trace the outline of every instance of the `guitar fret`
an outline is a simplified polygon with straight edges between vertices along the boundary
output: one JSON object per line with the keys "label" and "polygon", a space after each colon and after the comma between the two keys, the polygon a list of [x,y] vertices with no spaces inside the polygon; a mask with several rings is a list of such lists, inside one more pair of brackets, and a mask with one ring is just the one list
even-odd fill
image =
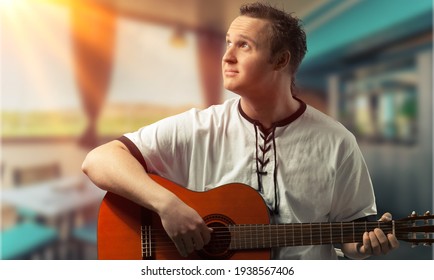
{"label": "guitar fret", "polygon": [[236,243],[237,235],[235,231],[235,226],[229,225],[229,229],[231,233],[231,249],[236,249],[237,247]]}
{"label": "guitar fret", "polygon": [[253,248],[252,240],[253,238],[253,234],[252,225],[249,225],[248,228],[249,234],[249,238],[248,242],[249,244],[249,248]]}
{"label": "guitar fret", "polygon": [[284,245],[284,243],[282,239],[282,225],[277,225],[278,229],[277,230],[278,246],[280,247]]}
{"label": "guitar fret", "polygon": [[148,227],[149,235],[149,258],[152,254],[152,249],[153,251],[152,244],[152,234],[151,227]]}
{"label": "guitar fret", "polygon": [[[141,228],[141,234],[142,232],[141,236],[142,250],[142,258],[147,255],[147,250],[146,239],[146,231],[144,234],[143,230],[143,225]],[[145,237],[143,236],[144,235],[145,235]],[[144,250],[144,254],[143,252]]]}
{"label": "guitar fret", "polygon": [[329,230],[327,230],[327,228],[328,224],[324,223],[320,223],[322,224],[322,243],[320,244],[329,244],[331,240],[330,239]]}
{"label": "guitar fret", "polygon": [[352,222],[353,226],[353,242],[356,242],[356,240],[354,232],[354,222]]}
{"label": "guitar fret", "polygon": [[247,238],[246,225],[242,225],[242,227],[240,227],[241,235],[241,245],[243,249],[246,248],[247,244]]}
{"label": "guitar fret", "polygon": [[146,256],[148,256],[149,248],[148,249],[149,244],[148,243],[149,241],[148,232],[145,226],[144,236],[145,234],[145,244]]}
{"label": "guitar fret", "polygon": [[[274,238],[273,234],[277,229],[278,228],[274,225],[270,225],[270,247],[277,246],[278,244],[276,240],[275,242],[275,236]],[[275,243],[277,244],[274,244]]]}
{"label": "guitar fret", "polygon": [[234,248],[236,249],[238,248],[237,243],[238,239],[238,235],[237,228],[238,228],[237,226],[233,226],[234,238],[233,237],[234,244]]}
{"label": "guitar fret", "polygon": [[241,243],[240,235],[240,231],[238,225],[236,228],[235,226],[236,238],[236,248],[241,249],[241,246],[240,241]]}
{"label": "guitar fret", "polygon": [[310,242],[311,244],[310,245],[314,244],[313,243],[312,226],[312,223],[310,223]]}
{"label": "guitar fret", "polygon": [[142,258],[150,258],[152,255],[152,234],[151,227],[149,226],[142,226],[141,229],[142,235],[141,233],[142,252]]}
{"label": "guitar fret", "polygon": [[235,248],[240,249],[241,247],[240,240],[241,242],[240,235],[240,230],[238,229],[241,229],[237,226],[234,227],[235,231]]}
{"label": "guitar fret", "polygon": [[245,247],[246,240],[245,235],[245,231],[243,230],[245,227],[245,225],[241,225],[239,228],[240,234],[240,249],[246,248]]}
{"label": "guitar fret", "polygon": [[322,233],[322,225],[320,222],[319,225],[320,231],[319,229],[320,235],[320,244],[322,245],[323,244]]}
{"label": "guitar fret", "polygon": [[269,233],[269,239],[270,247],[272,247],[272,242],[271,244],[272,239],[271,232],[271,225],[267,228],[269,228],[268,235]]}
{"label": "guitar fret", "polygon": [[301,231],[301,245],[305,245],[303,243],[303,225],[302,224],[300,225]]}
{"label": "guitar fret", "polygon": [[278,243],[279,247],[283,246],[284,244],[284,243],[282,239],[282,225],[277,225],[278,229],[277,231]]}
{"label": "guitar fret", "polygon": [[332,244],[333,241],[333,237],[332,228],[332,224],[330,221],[329,225],[330,229],[330,240]]}
{"label": "guitar fret", "polygon": [[251,224],[253,225],[249,225],[250,240],[249,245],[250,243],[249,247],[250,246],[249,248],[258,248],[256,247],[255,247],[254,240],[257,239],[256,226],[255,224]]}
{"label": "guitar fret", "polygon": [[280,243],[279,234],[279,226],[277,225],[273,226],[275,227],[276,235],[276,242],[275,246],[279,247]]}
{"label": "guitar fret", "polygon": [[262,246],[264,249],[265,245],[265,234],[264,225],[262,225],[262,240],[263,238]]}
{"label": "guitar fret", "polygon": [[256,248],[260,247],[259,246],[258,241],[258,237],[257,239],[258,235],[258,226],[259,225],[255,224],[256,239]]}
{"label": "guitar fret", "polygon": [[245,229],[247,226],[247,225],[242,226],[244,227],[243,233],[244,235],[244,239],[243,237],[244,241],[244,248],[247,248],[247,233]]}
{"label": "guitar fret", "polygon": [[239,227],[237,228],[238,232],[238,248],[241,249],[242,249],[242,242],[243,240],[241,235],[242,235],[241,227]]}
{"label": "guitar fret", "polygon": [[255,236],[254,234],[255,230],[254,225],[249,225],[250,239],[250,243],[249,241],[250,245],[249,245],[250,247],[248,248],[254,248],[253,239],[254,241],[254,236]]}
{"label": "guitar fret", "polygon": [[241,235],[242,235],[241,227],[240,226],[237,228],[238,232],[238,249],[242,249],[242,242],[243,240]]}
{"label": "guitar fret", "polygon": [[249,233],[249,240],[247,240],[248,245],[249,243],[249,248],[252,248],[252,226],[250,225],[246,226],[248,227]]}
{"label": "guitar fret", "polygon": [[143,230],[143,226],[141,226],[141,237],[142,253],[142,258],[144,257],[145,253],[144,254],[145,250],[146,246],[145,247],[144,239],[143,234],[144,236]]}
{"label": "guitar fret", "polygon": [[249,248],[253,248],[253,242],[252,244],[253,240],[253,230],[252,225],[247,226],[249,227]]}
{"label": "guitar fret", "polygon": [[235,241],[235,236],[234,232],[233,227],[232,225],[228,225],[228,228],[230,236],[230,241],[229,248],[231,249],[235,249],[234,243]]}
{"label": "guitar fret", "polygon": [[343,222],[339,223],[341,224],[341,243],[343,244],[344,243],[344,239],[342,238],[344,238],[343,231]]}

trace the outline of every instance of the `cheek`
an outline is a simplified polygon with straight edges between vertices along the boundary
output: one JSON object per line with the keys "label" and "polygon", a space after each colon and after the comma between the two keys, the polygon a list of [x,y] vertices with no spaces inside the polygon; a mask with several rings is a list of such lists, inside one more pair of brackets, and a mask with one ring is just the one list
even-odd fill
{"label": "cheek", "polygon": [[247,79],[257,80],[264,76],[269,70],[269,66],[260,61],[247,61],[243,66],[243,74],[245,74]]}

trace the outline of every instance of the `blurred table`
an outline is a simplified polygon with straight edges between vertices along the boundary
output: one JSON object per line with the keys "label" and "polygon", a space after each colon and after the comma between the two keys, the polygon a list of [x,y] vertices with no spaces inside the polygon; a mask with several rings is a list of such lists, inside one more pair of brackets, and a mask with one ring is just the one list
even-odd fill
{"label": "blurred table", "polygon": [[[65,177],[25,186],[4,188],[1,191],[1,202],[33,212],[37,218],[41,220],[45,223],[52,226],[58,230],[63,247],[67,247],[67,242],[71,235],[72,230],[77,226],[77,220],[79,220],[82,213],[86,208],[91,207],[98,208],[101,201],[106,192],[95,186],[87,177],[79,176],[75,177]],[[59,258],[63,259],[67,258],[68,248],[64,248],[60,254]]]}
{"label": "blurred table", "polygon": [[98,188],[89,180],[80,176],[75,177],[66,177],[35,184],[18,187],[13,187],[2,189],[1,198],[2,202],[19,207],[28,209],[45,218],[49,219],[56,218],[69,212],[100,202],[106,192]]}

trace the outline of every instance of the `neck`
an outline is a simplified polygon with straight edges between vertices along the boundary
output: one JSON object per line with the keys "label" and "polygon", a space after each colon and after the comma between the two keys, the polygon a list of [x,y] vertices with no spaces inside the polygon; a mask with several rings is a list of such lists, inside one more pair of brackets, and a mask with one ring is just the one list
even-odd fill
{"label": "neck", "polygon": [[276,122],[284,119],[295,113],[300,106],[299,102],[294,99],[290,91],[288,92],[275,93],[264,94],[262,98],[261,96],[247,97],[245,96],[241,98],[241,106],[245,114],[251,118],[260,122],[264,128],[269,128]]}
{"label": "neck", "polygon": [[230,249],[241,249],[266,248],[296,246],[329,244],[340,243],[347,243],[362,242],[363,233],[367,231],[371,231],[378,227],[388,233],[395,232],[394,223],[390,222],[376,222],[360,222],[328,223],[300,223],[271,225],[251,224],[243,225],[229,225],[229,231],[231,236],[230,245]]}

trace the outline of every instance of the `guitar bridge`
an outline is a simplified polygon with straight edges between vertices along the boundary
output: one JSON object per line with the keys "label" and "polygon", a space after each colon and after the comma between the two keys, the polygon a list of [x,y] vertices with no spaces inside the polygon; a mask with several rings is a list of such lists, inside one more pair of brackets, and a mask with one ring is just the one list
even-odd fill
{"label": "guitar bridge", "polygon": [[146,225],[141,227],[141,234],[142,254],[142,259],[146,259],[147,260],[152,259],[153,246],[152,245],[152,235],[151,226]]}

